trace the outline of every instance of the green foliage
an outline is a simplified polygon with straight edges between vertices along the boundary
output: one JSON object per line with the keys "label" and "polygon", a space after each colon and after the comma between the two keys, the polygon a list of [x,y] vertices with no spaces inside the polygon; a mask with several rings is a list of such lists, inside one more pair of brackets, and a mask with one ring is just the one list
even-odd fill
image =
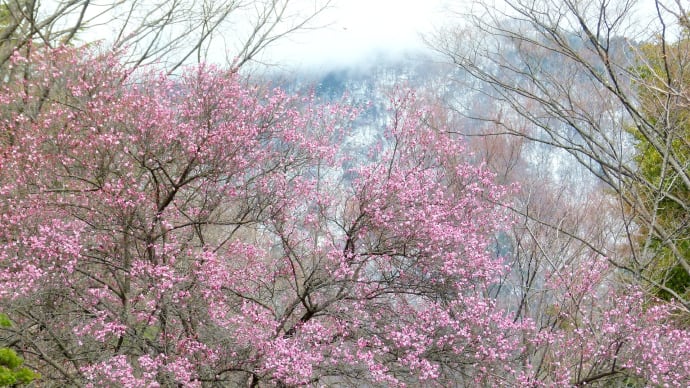
{"label": "green foliage", "polygon": [[0,313],[0,327],[6,327],[4,328],[11,327],[12,325],[12,323],[8,315],[4,314],[5,313]]}
{"label": "green foliage", "polygon": [[[0,348],[0,387],[7,386],[15,386],[29,383],[41,377],[39,374],[25,367],[22,367],[24,361],[14,350],[7,348]],[[12,322],[7,314],[0,313],[0,327],[7,328],[12,327]]]}
{"label": "green foliage", "polygon": [[16,352],[8,348],[0,348],[0,386],[12,386],[16,385],[27,384],[39,378],[41,376],[25,367],[22,367],[24,360],[16,354]]}
{"label": "green foliage", "polygon": [[[649,44],[642,47],[644,64],[638,68],[638,94],[642,109],[655,134],[656,146],[637,129],[630,129],[631,134],[637,139],[635,160],[640,174],[647,182],[633,182],[633,186],[655,220],[656,227],[666,231],[665,239],[648,226],[642,228],[638,244],[654,252],[654,261],[648,269],[653,279],[684,298],[690,296],[690,276],[679,260],[690,261],[690,217],[684,209],[690,202],[690,188],[684,184],[677,171],[670,167],[669,159],[673,158],[687,173],[690,168],[690,109],[677,97],[689,92],[683,86],[690,82],[690,76],[684,66],[690,39],[682,39],[674,44],[665,46],[665,53],[659,44]],[[672,298],[672,294],[660,288],[655,291],[657,296],[667,300]],[[676,90],[669,88],[669,79]]]}
{"label": "green foliage", "polygon": [[0,348],[0,365],[1,365],[10,369],[15,369],[21,365],[23,361],[14,351],[8,348]]}
{"label": "green foliage", "polygon": [[11,15],[6,5],[0,5],[0,28],[2,28],[6,27],[9,23]]}

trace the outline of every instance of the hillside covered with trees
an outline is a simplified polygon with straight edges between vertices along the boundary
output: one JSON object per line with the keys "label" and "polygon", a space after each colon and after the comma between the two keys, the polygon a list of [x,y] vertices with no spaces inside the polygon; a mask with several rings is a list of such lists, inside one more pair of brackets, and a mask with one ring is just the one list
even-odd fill
{"label": "hillside covered with trees", "polygon": [[[259,73],[263,51],[293,33],[318,27],[319,16],[334,3],[326,0],[306,7],[292,0],[116,2],[11,0],[0,4],[0,386],[97,387],[437,387],[689,386],[690,382],[690,161],[688,46],[690,27],[684,2],[657,0],[641,28],[640,5],[633,1],[514,1],[449,10],[458,21],[426,38],[433,53],[403,60],[381,58],[360,68],[334,68],[318,73]],[[209,55],[225,30],[236,31],[222,37],[226,62],[212,64]],[[88,42],[88,32],[106,25],[113,33],[112,41]]]}

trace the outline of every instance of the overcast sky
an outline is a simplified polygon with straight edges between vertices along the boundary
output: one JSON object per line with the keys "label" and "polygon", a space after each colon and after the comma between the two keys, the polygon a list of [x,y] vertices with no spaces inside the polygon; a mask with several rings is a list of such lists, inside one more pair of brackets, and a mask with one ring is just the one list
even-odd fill
{"label": "overcast sky", "polygon": [[306,66],[308,67],[358,63],[379,52],[396,53],[415,50],[424,47],[420,34],[429,33],[444,19],[443,5],[448,0],[336,0],[332,9],[328,10],[320,20],[332,23],[325,28],[297,33],[280,42],[266,53],[269,60],[289,65]]}
{"label": "overcast sky", "polygon": [[[380,54],[392,54],[418,50],[425,47],[421,35],[429,35],[446,24],[453,24],[459,22],[458,17],[450,18],[449,6],[456,11],[468,11],[471,1],[467,0],[332,0],[332,7],[319,16],[315,23],[323,28],[298,31],[278,40],[263,53],[259,60],[266,63],[280,65],[288,68],[293,67],[314,68],[365,63]],[[237,44],[243,43],[242,22],[251,23],[252,15],[237,14],[238,30],[233,31],[232,26],[222,33],[228,40],[218,39],[219,43],[209,50],[209,61],[222,63],[233,54],[233,41]],[[84,41],[107,40],[117,35],[116,28],[106,23],[101,23],[82,35]],[[299,14],[302,6],[308,14],[309,4],[313,9],[315,0],[290,0],[290,4],[297,6],[293,10]],[[47,4],[56,6],[58,0],[45,0]],[[647,0],[639,1],[648,7],[654,3]],[[92,11],[99,13],[100,7],[94,6]],[[642,30],[646,30],[644,23],[640,23]],[[110,17],[106,11],[104,18]],[[641,15],[655,13],[648,12]]]}

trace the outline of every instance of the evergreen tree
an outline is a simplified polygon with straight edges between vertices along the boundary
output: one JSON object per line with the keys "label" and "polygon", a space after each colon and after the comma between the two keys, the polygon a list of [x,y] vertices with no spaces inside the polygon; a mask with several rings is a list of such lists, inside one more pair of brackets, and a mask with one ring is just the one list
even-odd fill
{"label": "evergreen tree", "polygon": [[[687,205],[690,201],[690,189],[680,176],[681,171],[670,166],[669,159],[677,160],[687,176],[690,171],[690,107],[688,103],[690,94],[687,86],[690,76],[685,66],[690,45],[687,29],[682,39],[673,44],[658,43],[643,46],[641,64],[637,70],[640,75],[637,86],[641,110],[651,124],[664,134],[662,147],[656,145],[636,130],[630,130],[637,141],[635,159],[640,179],[636,179],[631,185],[647,206],[647,213],[654,217],[654,222],[643,224],[637,241],[641,249],[645,249],[654,254],[651,266],[652,276],[659,284],[686,298],[690,295],[690,272],[682,265],[690,260],[690,217],[687,211]],[[674,296],[668,291],[657,287],[655,294],[668,300]]]}
{"label": "evergreen tree", "polygon": [[[0,348],[0,387],[9,386],[15,386],[23,384],[27,384],[39,378],[41,376],[28,368],[22,366],[24,361],[15,351],[9,348]],[[0,314],[0,327],[7,328],[12,326],[11,320],[9,318],[6,314]]]}

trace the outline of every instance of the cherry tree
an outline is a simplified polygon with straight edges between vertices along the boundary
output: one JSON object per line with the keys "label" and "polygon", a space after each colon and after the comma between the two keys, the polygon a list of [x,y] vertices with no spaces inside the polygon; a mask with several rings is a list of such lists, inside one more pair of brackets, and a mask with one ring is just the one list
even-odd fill
{"label": "cherry tree", "polygon": [[[486,371],[499,368],[515,355],[517,327],[483,295],[503,267],[487,250],[487,237],[507,223],[506,217],[485,199],[500,199],[503,190],[492,183],[491,173],[463,162],[463,145],[422,125],[423,111],[408,111],[406,97],[396,101],[395,118],[383,143],[359,160],[339,154],[336,138],[355,112],[340,106],[316,106],[308,100],[289,97],[281,91],[249,87],[232,72],[203,67],[190,70],[179,79],[128,72],[112,54],[79,59],[83,52],[63,48],[27,58],[16,55],[12,62],[34,71],[30,78],[4,84],[2,275],[4,309],[15,323],[4,334],[47,379],[65,384],[191,385],[216,382],[257,384],[268,381],[288,385],[334,381],[371,381],[389,384],[440,378],[490,378],[467,365],[483,364]],[[345,161],[357,167],[343,170]]]}
{"label": "cherry tree", "polygon": [[[684,308],[676,304],[665,305],[656,300],[649,300],[640,288],[625,286],[631,280],[611,262],[628,253],[618,237],[625,226],[616,215],[616,205],[613,198],[591,182],[578,177],[573,168],[567,169],[567,179],[559,178],[559,169],[549,168],[554,157],[523,138],[494,135],[501,132],[493,122],[476,123],[443,110],[443,103],[435,102],[435,109],[439,114],[426,120],[435,127],[462,131],[472,154],[471,159],[483,163],[496,174],[495,179],[505,184],[519,184],[520,190],[510,192],[502,204],[514,214],[512,226],[494,237],[495,252],[503,254],[510,269],[492,286],[491,293],[498,304],[510,312],[516,322],[531,322],[532,328],[525,332],[522,375],[510,385],[543,386],[578,386],[588,384],[610,385],[625,384],[636,386],[657,385],[684,386],[687,376],[676,371],[688,369],[683,356],[687,351],[686,330],[681,329],[686,322]],[[525,124],[515,120],[515,128]]]}
{"label": "cherry tree", "polygon": [[[673,328],[674,305],[643,304],[628,290],[609,284],[606,262],[547,273],[544,285],[553,295],[551,326],[516,317],[516,312],[496,299],[495,287],[508,271],[507,259],[492,252],[492,239],[514,223],[505,207],[508,189],[494,183],[494,175],[484,166],[471,163],[471,154],[457,136],[431,123],[434,116],[412,92],[396,92],[390,101],[390,120],[381,140],[359,155],[348,154],[341,146],[357,110],[347,106],[318,104],[310,97],[289,96],[282,90],[250,85],[234,71],[202,66],[188,69],[177,78],[124,67],[117,54],[62,48],[13,56],[10,63],[23,69],[1,83],[0,223],[0,304],[11,323],[0,328],[1,345],[13,348],[48,384],[86,386],[259,386],[550,385],[589,383],[614,375],[631,376],[649,384],[686,385],[690,350],[688,332]],[[611,295],[600,303],[596,295]]]}
{"label": "cherry tree", "polygon": [[88,43],[101,40],[114,49],[128,48],[126,60],[133,66],[155,64],[172,72],[187,62],[197,63],[207,59],[209,52],[223,53],[228,64],[239,68],[252,61],[262,61],[261,54],[268,46],[297,31],[320,27],[319,17],[332,5],[330,0],[314,1],[309,4],[293,0],[207,0],[202,2],[185,0],[168,1],[164,0],[125,0],[95,2],[88,0],[50,1],[13,0],[0,2],[0,71],[4,71],[6,65],[14,51],[31,52],[32,46],[51,47]]}

